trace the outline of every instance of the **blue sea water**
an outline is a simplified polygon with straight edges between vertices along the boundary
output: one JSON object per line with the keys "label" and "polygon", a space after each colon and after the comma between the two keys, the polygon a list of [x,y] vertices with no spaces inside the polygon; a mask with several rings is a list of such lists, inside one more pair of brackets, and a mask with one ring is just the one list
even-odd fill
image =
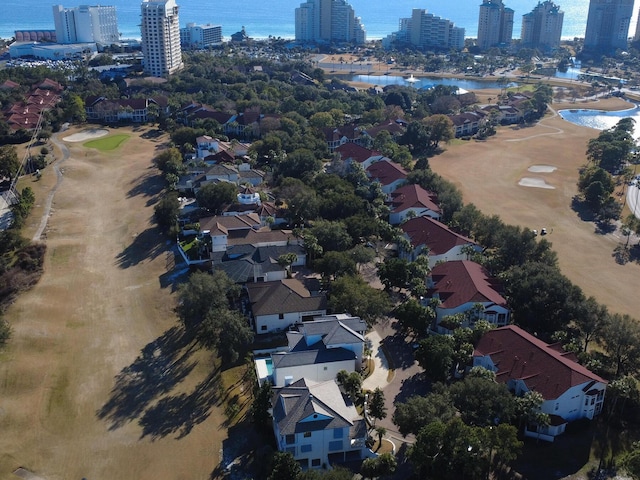
{"label": "blue sea water", "polygon": [[[237,2],[205,0],[177,0],[180,7],[180,23],[184,26],[188,22],[219,24],[223,29],[223,35],[227,37],[245,27],[249,36],[256,38],[266,38],[270,36],[293,38],[295,34],[294,21],[294,11],[303,0],[241,0]],[[413,8],[422,8],[436,15],[453,21],[457,26],[465,28],[467,37],[476,37],[480,0],[457,0],[446,2],[438,0],[350,0],[351,5],[364,24],[369,39],[381,38],[397,30],[400,17],[409,17]],[[0,0],[0,38],[10,38],[15,30],[53,29],[52,3],[39,0]],[[61,3],[66,7],[89,4],[115,5],[117,10],[119,29],[123,38],[140,38],[139,26],[140,2],[136,0],[78,0],[71,3]],[[555,0],[565,13],[562,38],[584,37],[589,0]],[[514,38],[520,37],[522,15],[531,11],[539,0],[504,0],[505,5],[515,11]],[[636,7],[630,31],[633,36],[640,1]]]}

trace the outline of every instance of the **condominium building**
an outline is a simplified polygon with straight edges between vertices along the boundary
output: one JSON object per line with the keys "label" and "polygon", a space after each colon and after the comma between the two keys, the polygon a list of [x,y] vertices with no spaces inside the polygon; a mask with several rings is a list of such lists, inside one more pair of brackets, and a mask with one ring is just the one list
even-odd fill
{"label": "condominium building", "polygon": [[523,15],[521,37],[522,45],[543,50],[552,50],[558,48],[560,44],[564,14],[560,7],[550,0],[541,2],[529,13]]}
{"label": "condominium building", "polygon": [[383,39],[383,45],[386,49],[394,44],[405,45],[412,45],[422,50],[433,49],[454,49],[461,50],[464,46],[464,38],[465,32],[464,28],[457,27],[450,21],[434,15],[423,9],[413,9],[411,18],[401,18],[399,22],[400,28],[398,32],[393,33],[385,39]]}
{"label": "condominium building", "polygon": [[185,28],[180,28],[180,39],[182,48],[196,48],[194,49],[205,48],[222,44],[222,27],[219,25],[213,25],[209,24],[203,25],[197,25],[194,23],[188,23]]}
{"label": "condominium building", "polygon": [[628,40],[629,28],[633,12],[634,0],[590,0],[584,44],[584,49],[588,51],[607,52],[611,52],[617,49],[626,49]]}
{"label": "condominium building", "polygon": [[84,5],[76,7],[65,8],[61,5],[54,5],[53,12],[57,43],[65,44],[84,43],[91,43],[110,44],[119,41],[116,11],[115,6],[90,6]]}
{"label": "condominium building", "polygon": [[141,28],[143,63],[145,73],[152,76],[161,77],[166,77],[183,68],[182,55],[181,51],[178,6],[174,0],[143,0],[141,6]]}
{"label": "condominium building", "polygon": [[477,45],[483,50],[496,46],[509,45],[512,39],[514,11],[512,9],[505,7],[501,0],[485,0],[480,7],[479,15],[478,28]]}
{"label": "condominium building", "polygon": [[345,43],[364,44],[366,40],[366,33],[359,17],[356,17],[352,6],[345,0],[309,0],[295,9],[295,40],[302,42],[330,43],[334,42]]}

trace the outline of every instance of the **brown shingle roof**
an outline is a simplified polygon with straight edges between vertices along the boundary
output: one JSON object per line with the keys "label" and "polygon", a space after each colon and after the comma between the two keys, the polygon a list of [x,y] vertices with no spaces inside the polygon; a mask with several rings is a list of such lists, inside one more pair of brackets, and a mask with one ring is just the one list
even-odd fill
{"label": "brown shingle roof", "polygon": [[412,184],[411,184],[400,187],[391,193],[393,210],[397,212],[401,212],[410,208],[427,208],[434,212],[440,213],[441,211],[436,202],[436,194],[427,191],[418,185]]}
{"label": "brown shingle roof", "polygon": [[500,286],[498,282],[490,277],[488,272],[483,266],[471,261],[449,261],[437,265],[433,268],[431,276],[435,284],[433,292],[438,294],[442,307],[447,309],[454,308],[468,303],[487,302],[506,307],[506,301],[499,292]]}
{"label": "brown shingle roof", "polygon": [[370,178],[378,181],[383,185],[389,185],[398,180],[407,178],[407,172],[401,166],[393,162],[386,160],[381,160],[370,165],[366,170],[366,171]]}
{"label": "brown shingle roof", "polygon": [[342,159],[346,160],[350,159],[358,163],[362,163],[364,162],[373,156],[379,156],[382,154],[380,152],[374,151],[350,142],[348,142],[340,146],[335,149],[335,152],[340,153]]}
{"label": "brown shingle roof", "polygon": [[493,363],[498,369],[496,380],[504,384],[511,379],[523,379],[530,390],[538,391],[546,401],[557,398],[570,388],[589,382],[607,382],[570,358],[564,353],[559,351],[513,324],[487,332],[480,340],[473,356],[490,356]]}
{"label": "brown shingle roof", "polygon": [[400,227],[408,236],[411,243],[414,248],[424,245],[428,247],[431,254],[437,255],[441,255],[449,251],[456,246],[470,244],[475,244],[472,240],[454,232],[442,223],[429,217],[422,216],[413,218],[404,223]]}
{"label": "brown shingle roof", "polygon": [[326,310],[326,306],[327,300],[324,294],[313,296],[304,286],[301,282],[295,279],[285,279],[277,281],[248,284],[246,287],[254,316],[268,315],[279,313],[304,312],[322,310]]}

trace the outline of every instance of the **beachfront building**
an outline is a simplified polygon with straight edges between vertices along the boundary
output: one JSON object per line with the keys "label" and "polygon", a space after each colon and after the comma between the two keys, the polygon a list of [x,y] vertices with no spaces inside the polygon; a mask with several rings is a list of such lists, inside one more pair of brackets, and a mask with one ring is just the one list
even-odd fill
{"label": "beachfront building", "polygon": [[198,25],[194,23],[188,23],[185,28],[180,28],[180,38],[182,49],[201,49],[213,46],[217,46],[222,44],[222,27],[219,25],[213,25],[209,24],[203,25]]}
{"label": "beachfront building", "polygon": [[627,47],[629,28],[633,12],[634,0],[590,0],[584,44],[585,51],[604,52],[612,52],[618,49],[626,49]]}
{"label": "beachfront building", "polygon": [[65,8],[61,5],[54,5],[53,10],[54,22],[57,42],[62,44],[95,43],[109,45],[119,41],[119,35],[117,23],[116,10],[115,6],[90,6],[84,5],[76,7]]}
{"label": "beachfront building", "polygon": [[558,48],[560,44],[564,14],[560,7],[550,0],[538,3],[536,7],[529,13],[523,15],[521,35],[521,41],[523,46],[549,51]]}
{"label": "beachfront building", "polygon": [[166,77],[183,68],[182,55],[181,51],[178,6],[174,0],[143,0],[141,6],[141,28],[143,63],[145,73],[155,77]]}
{"label": "beachfront building", "polygon": [[512,39],[514,12],[513,10],[504,6],[502,0],[485,0],[480,7],[478,26],[477,44],[483,50],[496,46],[510,45]]}
{"label": "beachfront building", "polygon": [[366,40],[366,33],[359,17],[356,17],[352,6],[345,0],[308,0],[295,9],[295,37],[296,41],[307,43],[341,43],[364,44]]}
{"label": "beachfront building", "polygon": [[449,20],[434,15],[423,9],[413,9],[411,18],[401,18],[399,23],[400,27],[399,31],[391,34],[390,36],[383,40],[383,47],[389,48],[395,45],[410,45],[416,47],[421,50],[436,49],[448,50],[452,49],[461,50],[464,46],[464,38],[465,32],[464,28],[457,27]]}

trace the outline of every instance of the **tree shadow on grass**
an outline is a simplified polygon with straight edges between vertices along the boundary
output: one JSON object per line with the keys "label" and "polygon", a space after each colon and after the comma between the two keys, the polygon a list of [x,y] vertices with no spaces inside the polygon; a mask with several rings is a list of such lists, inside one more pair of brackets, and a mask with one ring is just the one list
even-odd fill
{"label": "tree shadow on grass", "polygon": [[256,430],[255,426],[247,422],[243,422],[230,428],[228,432],[228,437],[222,442],[222,456],[220,464],[211,472],[210,479],[227,478],[255,478],[265,473],[269,460],[276,448],[272,435],[260,435]]}
{"label": "tree shadow on grass", "polygon": [[133,239],[132,243],[116,256],[118,267],[125,269],[137,265],[145,260],[153,260],[159,255],[167,250],[163,237],[157,227],[151,227],[139,234]]}
{"label": "tree shadow on grass", "polygon": [[148,206],[156,202],[158,197],[162,192],[165,186],[164,180],[158,173],[158,171],[155,166],[149,166],[147,172],[129,182],[132,186],[127,193],[127,198],[138,196],[150,197],[150,199],[147,203]]}
{"label": "tree shadow on grass", "polygon": [[180,327],[172,327],[154,341],[146,345],[132,364],[124,368],[115,378],[115,384],[111,391],[109,399],[96,413],[99,418],[109,423],[109,430],[114,430],[137,418],[141,418],[150,404],[161,395],[169,392],[189,374],[195,366],[195,362],[189,362],[193,345],[192,340]]}
{"label": "tree shadow on grass", "polygon": [[149,435],[154,440],[178,432],[177,439],[181,439],[190,433],[194,426],[207,419],[213,406],[218,404],[218,390],[216,386],[220,381],[219,370],[215,370],[189,394],[183,393],[172,396],[167,396],[161,399],[153,406],[147,409],[138,422],[143,429],[141,439]]}
{"label": "tree shadow on grass", "polygon": [[571,207],[578,215],[581,220],[587,222],[592,222],[596,220],[595,215],[586,202],[576,195],[572,198]]}

